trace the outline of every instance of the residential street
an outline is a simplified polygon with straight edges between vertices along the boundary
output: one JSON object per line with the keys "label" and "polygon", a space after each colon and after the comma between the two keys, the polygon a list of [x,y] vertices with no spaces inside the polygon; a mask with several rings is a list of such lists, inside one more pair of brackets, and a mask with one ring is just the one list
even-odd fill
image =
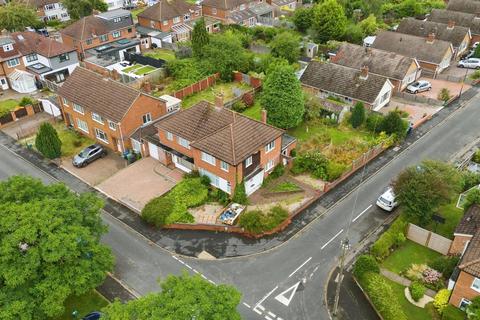
{"label": "residential street", "polygon": [[[379,194],[401,170],[424,159],[448,160],[465,146],[480,137],[478,127],[480,116],[480,97],[478,94],[469,104],[452,115],[403,152],[385,167],[362,184],[359,189],[348,195],[329,209],[326,213],[288,241],[266,252],[245,257],[231,258],[215,261],[200,261],[192,258],[174,257],[169,253],[139,235],[108,215],[104,215],[104,221],[110,225],[110,232],[104,237],[104,241],[112,247],[116,257],[115,275],[140,295],[158,289],[155,279],[171,273],[178,273],[183,269],[204,274],[206,278],[216,283],[232,283],[243,292],[243,299],[239,309],[245,319],[329,319],[324,304],[324,291],[330,272],[335,265],[338,257],[340,240],[347,235],[348,221],[353,220],[348,236],[354,250],[359,241],[376,228],[382,224],[388,214],[376,208],[375,201]],[[45,181],[53,180],[27,162],[15,156],[0,145],[0,180],[14,174],[26,174],[38,177]],[[325,210],[319,207],[311,210]],[[198,245],[192,239],[192,246]]]}

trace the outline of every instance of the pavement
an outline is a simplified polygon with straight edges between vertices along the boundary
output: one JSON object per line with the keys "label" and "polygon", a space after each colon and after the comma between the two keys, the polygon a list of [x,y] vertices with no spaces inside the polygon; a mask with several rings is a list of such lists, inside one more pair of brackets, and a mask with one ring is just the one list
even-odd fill
{"label": "pavement", "polygon": [[[157,231],[138,220],[119,204],[108,200],[105,210],[109,213],[101,215],[110,228],[102,240],[111,246],[116,258],[114,275],[140,296],[160,289],[155,280],[171,273],[177,274],[183,269],[199,274],[214,283],[234,284],[242,293],[242,302],[238,308],[244,319],[284,320],[289,319],[329,319],[326,303],[325,292],[332,270],[337,264],[341,239],[348,238],[352,244],[351,255],[361,251],[367,243],[360,242],[374,231],[381,230],[389,215],[375,206],[376,198],[400,171],[425,159],[448,160],[479,137],[478,124],[480,117],[480,97],[477,89],[473,87],[452,105],[440,111],[429,121],[415,130],[400,147],[390,149],[333,191],[328,193],[305,211],[283,232],[278,235],[257,240],[250,240],[223,233],[197,232]],[[29,151],[14,144],[6,135],[0,134],[0,148],[7,148],[21,156],[13,155],[4,150],[0,151],[0,175],[20,173],[41,175],[36,171],[42,170],[62,181],[76,191],[92,191],[90,187],[54,165],[43,161]],[[223,259],[201,260],[180,254],[195,256],[203,250]],[[474,99],[465,105],[466,98]],[[32,163],[24,162],[22,157]],[[169,251],[180,253],[172,255]]]}
{"label": "pavement", "polygon": [[37,132],[40,125],[44,122],[49,121],[53,121],[54,119],[52,116],[44,112],[40,112],[35,114],[31,116],[25,117],[13,122],[11,122],[1,127],[1,130],[8,135],[15,139],[21,139],[29,136]]}

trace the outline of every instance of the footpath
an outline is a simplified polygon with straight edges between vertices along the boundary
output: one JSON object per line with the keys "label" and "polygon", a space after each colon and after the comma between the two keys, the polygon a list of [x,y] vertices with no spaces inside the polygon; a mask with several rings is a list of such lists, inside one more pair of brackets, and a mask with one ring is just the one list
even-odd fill
{"label": "footpath", "polygon": [[[54,163],[43,159],[40,155],[17,144],[15,140],[0,131],[0,143],[40,169],[48,173],[60,181],[64,182],[68,187],[77,192],[94,192],[104,199],[106,204],[104,211],[117,219],[163,248],[173,253],[196,257],[204,250],[217,258],[241,256],[262,252],[275,247],[288,240],[316,218],[354,189],[362,182],[362,170],[358,171],[332,190],[322,196],[292,220],[291,224],[284,230],[277,234],[258,239],[247,239],[238,235],[220,232],[181,230],[161,230],[152,227],[143,222],[138,214],[123,205],[100,193],[79,179],[64,170]],[[394,158],[398,154],[425,134],[478,93],[479,89],[474,87],[466,91],[462,96],[447,107],[438,112],[431,119],[417,128],[397,147],[388,149],[368,164],[365,169],[365,177],[372,175]]]}

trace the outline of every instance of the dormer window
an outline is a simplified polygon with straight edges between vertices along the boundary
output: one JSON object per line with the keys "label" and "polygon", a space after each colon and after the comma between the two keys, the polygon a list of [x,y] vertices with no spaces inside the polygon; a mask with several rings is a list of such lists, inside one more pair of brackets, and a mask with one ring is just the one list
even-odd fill
{"label": "dormer window", "polygon": [[185,14],[184,17],[184,21],[188,21],[190,18],[190,14]]}
{"label": "dormer window", "polygon": [[121,21],[122,20],[121,17],[116,17],[118,18],[114,18],[113,21],[115,23],[117,23]]}
{"label": "dormer window", "polygon": [[3,46],[3,48],[4,52],[12,51],[14,49],[12,44],[7,44]]}

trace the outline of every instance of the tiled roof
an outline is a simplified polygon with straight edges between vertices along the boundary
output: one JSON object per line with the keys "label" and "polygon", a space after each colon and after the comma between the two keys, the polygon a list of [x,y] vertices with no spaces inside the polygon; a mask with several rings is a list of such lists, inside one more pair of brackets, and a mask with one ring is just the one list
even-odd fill
{"label": "tiled roof", "polygon": [[471,13],[476,14],[480,13],[480,3],[479,1],[467,0],[448,0],[447,10],[464,12],[467,13]]}
{"label": "tiled roof", "polygon": [[100,75],[94,72],[81,67],[77,67],[60,88],[58,94],[66,99],[100,115],[108,119],[116,122],[120,122],[133,103],[142,93],[139,91],[115,81],[111,79],[107,79]]}
{"label": "tiled roof", "polygon": [[459,264],[459,268],[464,271],[477,277],[480,277],[480,209],[480,205],[472,205],[465,213],[460,222],[455,229],[455,233],[474,235],[470,241],[466,250],[463,255]]}
{"label": "tiled roof", "polygon": [[48,37],[32,32],[26,31],[28,32],[17,32],[12,34],[12,38],[13,38],[21,53],[24,55],[32,53],[36,53],[41,55],[45,57],[54,57],[64,53],[75,51],[74,48]]}
{"label": "tiled roof", "polygon": [[404,56],[393,52],[389,52],[372,48],[367,48],[358,45],[347,43],[343,43],[339,48],[335,56],[330,59],[333,63],[360,70],[364,66],[369,66],[369,72],[393,79],[402,80],[407,76],[407,73],[413,62],[416,63],[413,58]]}
{"label": "tiled roof", "polygon": [[188,13],[193,13],[196,8],[196,6],[190,4],[183,0],[160,0],[159,2],[147,8],[138,15],[138,17],[156,21],[161,21],[171,19],[182,16]]}
{"label": "tiled roof", "polygon": [[127,15],[120,22],[116,22],[93,15],[82,18],[65,28],[60,31],[62,35],[66,35],[71,37],[77,40],[84,40],[109,33],[110,32],[121,29],[134,26],[131,14]]}
{"label": "tiled roof", "polygon": [[461,220],[458,224],[455,230],[455,233],[462,234],[470,235],[474,235],[480,228],[480,206],[475,204],[470,207],[464,214]]}
{"label": "tiled roof", "polygon": [[48,4],[60,3],[62,1],[60,0],[22,0],[22,2],[28,5],[32,6],[36,8],[40,8]]}
{"label": "tiled roof", "polygon": [[370,73],[366,79],[361,78],[359,70],[331,63],[326,63],[315,61],[310,62],[300,79],[302,84],[326,91],[355,99],[364,102],[372,104],[378,96],[386,81],[389,81],[384,77]]}
{"label": "tiled roof", "polygon": [[170,132],[183,138],[189,141],[191,146],[207,153],[232,165],[236,165],[265,145],[279,137],[283,134],[283,130],[274,127],[246,117],[233,111],[223,108],[218,108],[204,100],[188,109],[180,111],[165,118],[157,122],[155,126],[160,129]]}
{"label": "tiled roof", "polygon": [[476,17],[475,13],[468,13],[455,11],[451,11],[442,9],[433,9],[428,17],[428,21],[433,21],[447,24],[450,20],[455,22],[457,25],[466,27],[470,28],[472,34],[480,34],[480,19]]}
{"label": "tiled roof", "polygon": [[203,6],[213,7],[218,9],[229,10],[239,6],[242,4],[246,4],[254,1],[252,0],[204,0],[202,3]]}
{"label": "tiled roof", "polygon": [[420,61],[439,65],[442,61],[448,50],[451,50],[451,44],[448,42],[436,39],[432,42],[427,42],[426,38],[396,32],[384,31],[378,34],[372,46],[374,48],[394,52],[410,57],[415,58]]}

